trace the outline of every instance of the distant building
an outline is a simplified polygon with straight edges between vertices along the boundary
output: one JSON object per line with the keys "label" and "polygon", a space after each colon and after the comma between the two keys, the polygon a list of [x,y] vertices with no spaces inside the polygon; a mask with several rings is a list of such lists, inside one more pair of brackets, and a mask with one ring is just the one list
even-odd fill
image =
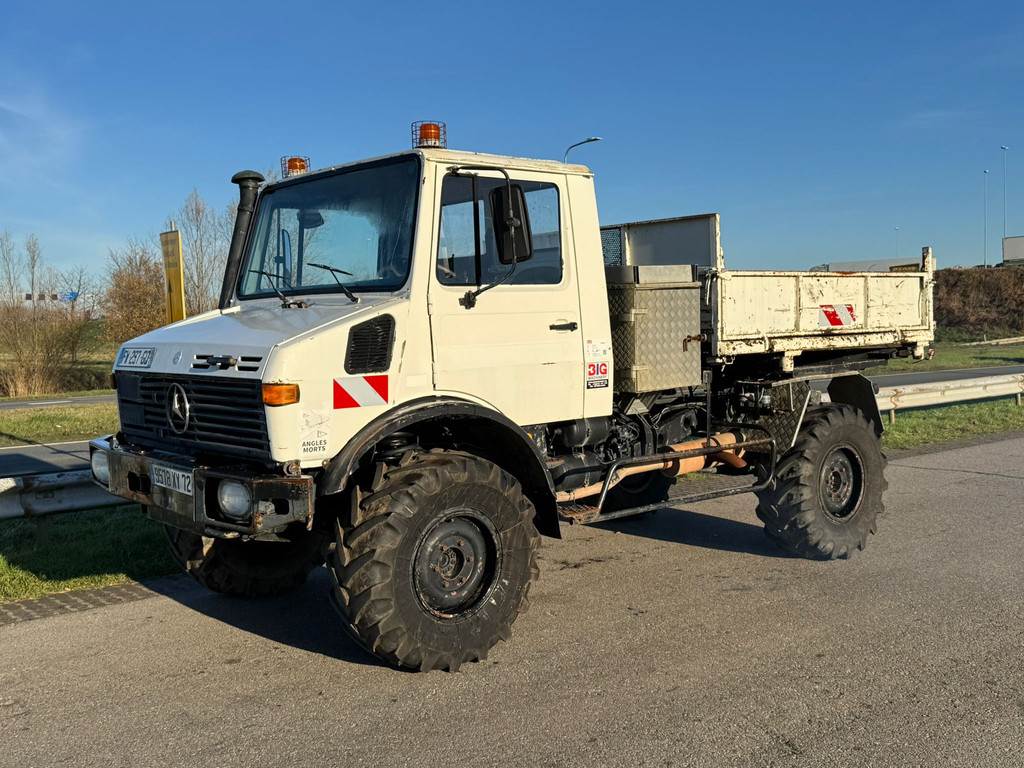
{"label": "distant building", "polygon": [[1024,267],[1024,236],[1004,237],[1002,242],[1003,250],[1003,266],[1009,266]]}

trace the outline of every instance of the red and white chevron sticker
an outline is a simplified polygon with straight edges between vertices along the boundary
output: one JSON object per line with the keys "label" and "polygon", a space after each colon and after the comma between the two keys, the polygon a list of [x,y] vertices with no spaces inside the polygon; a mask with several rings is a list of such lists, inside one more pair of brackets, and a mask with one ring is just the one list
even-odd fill
{"label": "red and white chevron sticker", "polygon": [[840,305],[819,305],[819,327],[826,328],[845,327],[857,324],[857,319],[854,306],[851,304],[842,304]]}
{"label": "red and white chevron sticker", "polygon": [[339,409],[379,405],[385,405],[388,401],[388,374],[335,378],[333,382],[333,409]]}

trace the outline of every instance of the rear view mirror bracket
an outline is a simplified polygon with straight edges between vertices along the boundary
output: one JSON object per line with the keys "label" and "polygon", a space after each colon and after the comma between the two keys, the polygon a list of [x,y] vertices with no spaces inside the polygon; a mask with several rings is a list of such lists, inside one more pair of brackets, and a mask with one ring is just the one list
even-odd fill
{"label": "rear view mirror bracket", "polygon": [[[510,263],[510,268],[499,280],[466,292],[459,302],[466,310],[475,307],[478,297],[483,293],[508,281],[514,274],[518,263],[532,257],[528,217],[521,187],[512,185],[511,178],[505,169],[496,166],[482,165],[464,165],[450,167],[449,174],[458,175],[468,171],[493,171],[503,174],[505,181],[504,190],[505,196],[502,201],[499,194],[495,199],[501,203],[501,218],[495,217],[499,229],[499,260],[503,263]],[[506,238],[510,258],[505,260]],[[497,207],[492,202],[492,209],[496,211]],[[525,252],[521,255],[517,252],[521,249]]]}

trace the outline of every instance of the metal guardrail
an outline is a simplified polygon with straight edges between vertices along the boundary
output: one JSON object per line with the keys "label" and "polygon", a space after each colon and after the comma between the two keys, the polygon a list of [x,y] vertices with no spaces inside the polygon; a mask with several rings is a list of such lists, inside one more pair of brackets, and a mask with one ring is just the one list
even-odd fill
{"label": "metal guardrail", "polygon": [[890,424],[895,422],[897,410],[946,405],[979,400],[1014,396],[1019,406],[1024,398],[1024,374],[1012,374],[945,381],[933,382],[880,389],[877,395],[877,401],[880,411],[889,413]]}
{"label": "metal guardrail", "polygon": [[91,469],[0,478],[0,519],[40,516],[50,514],[124,504],[125,500],[108,493],[92,482]]}
{"label": "metal guardrail", "polygon": [[1011,345],[1024,343],[1024,336],[1019,336],[1017,337],[1012,337],[974,342],[967,343],[962,346],[969,346],[967,347],[980,346],[988,346]]}
{"label": "metal guardrail", "polygon": [[[125,500],[108,493],[93,483],[89,469],[53,473],[0,478],[0,519],[28,517],[124,504]],[[1004,397],[1015,397],[1019,406],[1024,400],[1024,373],[934,382],[880,389],[876,397],[880,411],[888,413],[891,422],[895,421],[897,411]]]}

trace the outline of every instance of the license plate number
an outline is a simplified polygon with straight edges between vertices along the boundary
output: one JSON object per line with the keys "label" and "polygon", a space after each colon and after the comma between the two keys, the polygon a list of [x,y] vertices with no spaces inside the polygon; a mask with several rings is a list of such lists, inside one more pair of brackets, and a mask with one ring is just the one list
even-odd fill
{"label": "license plate number", "polygon": [[153,484],[189,496],[193,496],[193,477],[191,472],[178,470],[162,465],[152,465],[151,470],[151,480]]}
{"label": "license plate number", "polygon": [[152,364],[154,352],[154,348],[123,348],[120,352],[117,363],[117,367],[126,368],[149,368]]}

